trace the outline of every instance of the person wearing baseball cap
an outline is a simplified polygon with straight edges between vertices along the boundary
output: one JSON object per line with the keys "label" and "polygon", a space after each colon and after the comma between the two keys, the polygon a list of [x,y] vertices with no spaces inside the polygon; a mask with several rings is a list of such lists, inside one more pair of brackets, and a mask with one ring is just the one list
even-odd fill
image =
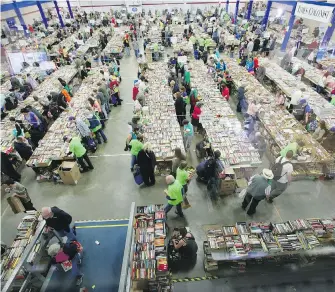
{"label": "person wearing baseball cap", "polygon": [[274,176],[272,170],[268,169],[263,169],[262,174],[256,175],[252,177],[246,190],[246,194],[242,203],[242,209],[245,210],[249,206],[247,213],[248,215],[252,215],[256,212],[256,208],[260,201],[264,199],[270,195],[271,189],[271,181]]}

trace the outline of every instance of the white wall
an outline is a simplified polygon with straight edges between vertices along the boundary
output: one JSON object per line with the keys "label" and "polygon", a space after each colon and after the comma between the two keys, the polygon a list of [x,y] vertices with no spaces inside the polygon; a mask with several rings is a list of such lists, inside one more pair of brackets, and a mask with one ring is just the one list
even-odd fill
{"label": "white wall", "polygon": [[[26,25],[31,24],[33,23],[33,19],[41,20],[41,17],[40,12],[37,5],[32,5],[34,6],[29,6],[24,8],[20,8],[20,11],[22,15]],[[21,24],[20,23],[18,19],[14,10],[8,10],[10,11],[1,12],[1,25],[4,25],[4,22],[6,22],[6,19],[10,17],[15,17],[17,26]],[[52,3],[43,3],[42,6],[43,10],[45,10],[49,8],[54,9],[54,4]]]}

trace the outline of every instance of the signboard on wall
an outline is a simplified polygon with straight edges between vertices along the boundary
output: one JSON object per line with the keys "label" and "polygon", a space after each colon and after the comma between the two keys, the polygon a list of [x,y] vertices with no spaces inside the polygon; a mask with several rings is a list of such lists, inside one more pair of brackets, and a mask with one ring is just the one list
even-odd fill
{"label": "signboard on wall", "polygon": [[329,23],[331,20],[332,14],[334,7],[328,6],[320,6],[311,4],[303,3],[297,3],[296,9],[295,12],[295,16],[299,17],[313,20],[324,23]]}

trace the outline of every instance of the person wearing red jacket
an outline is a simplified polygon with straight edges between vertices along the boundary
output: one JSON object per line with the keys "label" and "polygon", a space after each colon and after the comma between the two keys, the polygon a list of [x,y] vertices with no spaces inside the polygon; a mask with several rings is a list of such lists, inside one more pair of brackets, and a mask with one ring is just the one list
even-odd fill
{"label": "person wearing red jacket", "polygon": [[229,101],[230,95],[229,89],[226,84],[223,83],[222,89],[221,93],[224,98],[228,101]]}
{"label": "person wearing red jacket", "polygon": [[254,59],[254,71],[256,72],[259,66],[259,62],[258,57],[257,55]]}
{"label": "person wearing red jacket", "polygon": [[134,85],[133,90],[133,99],[135,102],[138,92],[139,94],[139,84],[137,81]]}
{"label": "person wearing red jacket", "polygon": [[196,132],[202,128],[202,126],[199,122],[200,116],[202,112],[201,108],[203,104],[201,102],[197,102],[194,108],[192,115],[192,120],[191,122],[195,129],[194,131]]}

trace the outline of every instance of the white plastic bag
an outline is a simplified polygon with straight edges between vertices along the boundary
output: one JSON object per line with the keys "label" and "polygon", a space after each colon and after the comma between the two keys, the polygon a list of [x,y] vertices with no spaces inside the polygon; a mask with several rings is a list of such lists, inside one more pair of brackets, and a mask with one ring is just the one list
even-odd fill
{"label": "white plastic bag", "polygon": [[246,189],[244,189],[239,193],[238,197],[240,198],[244,198],[246,194]]}

